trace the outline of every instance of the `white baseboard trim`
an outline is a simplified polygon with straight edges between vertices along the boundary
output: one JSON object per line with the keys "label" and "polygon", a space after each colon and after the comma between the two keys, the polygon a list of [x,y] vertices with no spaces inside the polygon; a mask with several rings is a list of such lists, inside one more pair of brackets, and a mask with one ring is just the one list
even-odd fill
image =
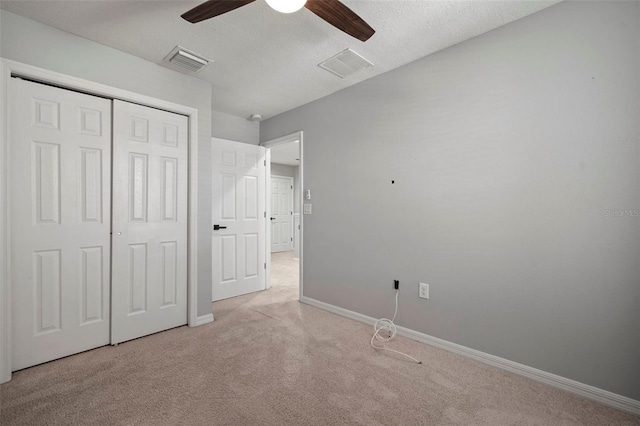
{"label": "white baseboard trim", "polygon": [[198,326],[206,324],[214,321],[214,318],[212,313],[206,315],[197,317],[196,322],[194,326]]}
{"label": "white baseboard trim", "polygon": [[[636,400],[572,380],[489,354],[460,345],[406,328],[398,326],[397,333],[402,336],[475,360],[548,385],[623,411],[636,415],[640,415],[640,401]],[[373,326],[377,319],[304,296],[299,299],[303,303],[325,310],[329,312]]]}

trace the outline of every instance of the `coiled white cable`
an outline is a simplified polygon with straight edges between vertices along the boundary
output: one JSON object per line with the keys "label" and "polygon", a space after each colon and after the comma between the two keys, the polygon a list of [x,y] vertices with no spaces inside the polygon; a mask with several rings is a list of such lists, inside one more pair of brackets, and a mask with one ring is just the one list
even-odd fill
{"label": "coiled white cable", "polygon": [[[388,342],[396,336],[397,330],[396,326],[394,323],[398,309],[398,298],[399,290],[396,289],[395,304],[395,311],[392,319],[382,318],[376,321],[374,325],[374,334],[371,339],[370,344],[374,349],[387,350],[404,356],[414,361],[419,364],[422,364],[422,362],[407,354],[399,351],[381,346],[375,346],[374,341],[376,340],[383,343]],[[387,331],[390,336],[385,337],[380,334],[381,331]]]}

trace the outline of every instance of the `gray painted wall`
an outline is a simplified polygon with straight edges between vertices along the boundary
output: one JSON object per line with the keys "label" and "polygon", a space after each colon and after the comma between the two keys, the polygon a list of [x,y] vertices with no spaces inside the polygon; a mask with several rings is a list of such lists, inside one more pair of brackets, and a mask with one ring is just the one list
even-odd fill
{"label": "gray painted wall", "polygon": [[[393,315],[392,278],[400,279],[399,325],[639,400],[640,394],[640,219],[633,211],[640,208],[640,4],[636,2],[564,2],[526,18],[261,123],[262,141],[304,130],[305,188],[313,191],[313,214],[304,218],[304,296],[375,317]],[[417,298],[420,280],[431,284],[431,300]]]}
{"label": "gray painted wall", "polygon": [[271,175],[277,175],[281,176],[294,177],[294,167],[287,165],[275,163],[271,163]]}
{"label": "gray painted wall", "polygon": [[0,56],[9,59],[73,76],[184,105],[198,109],[199,160],[198,199],[198,231],[203,237],[198,239],[198,316],[211,313],[211,173],[210,169],[211,159],[211,85],[201,80],[175,72],[136,57],[2,10],[0,14]]}
{"label": "gray painted wall", "polygon": [[212,137],[241,142],[255,145],[259,144],[259,122],[252,122],[243,117],[239,117],[216,111],[211,111],[212,129]]}

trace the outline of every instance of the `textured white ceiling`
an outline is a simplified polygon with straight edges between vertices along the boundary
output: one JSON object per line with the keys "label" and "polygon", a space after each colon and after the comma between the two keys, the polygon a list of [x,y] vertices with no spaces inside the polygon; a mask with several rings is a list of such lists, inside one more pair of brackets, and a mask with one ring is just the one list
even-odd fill
{"label": "textured white ceiling", "polygon": [[[0,7],[9,11],[157,63],[162,63],[163,58],[178,44],[216,61],[195,75],[213,84],[212,109],[242,117],[258,112],[267,118],[317,99],[359,82],[538,11],[560,1],[505,0],[501,1],[343,0],[345,4],[367,21],[376,31],[373,37],[364,43],[344,34],[305,9],[289,15],[277,13],[261,0],[212,19],[196,24],[187,23],[179,15],[204,1],[86,1],[21,1],[1,1]],[[346,48],[350,48],[372,61],[375,65],[342,79],[320,68],[316,65]]]}

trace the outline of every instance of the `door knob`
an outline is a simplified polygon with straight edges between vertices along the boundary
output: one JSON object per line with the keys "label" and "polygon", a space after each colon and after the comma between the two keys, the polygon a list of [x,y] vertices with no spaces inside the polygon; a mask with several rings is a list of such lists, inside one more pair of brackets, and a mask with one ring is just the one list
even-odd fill
{"label": "door knob", "polygon": [[222,226],[215,224],[213,226],[213,230],[227,229],[227,227],[226,226]]}
{"label": "door knob", "polygon": [[274,220],[277,218],[271,217],[270,220]]}

